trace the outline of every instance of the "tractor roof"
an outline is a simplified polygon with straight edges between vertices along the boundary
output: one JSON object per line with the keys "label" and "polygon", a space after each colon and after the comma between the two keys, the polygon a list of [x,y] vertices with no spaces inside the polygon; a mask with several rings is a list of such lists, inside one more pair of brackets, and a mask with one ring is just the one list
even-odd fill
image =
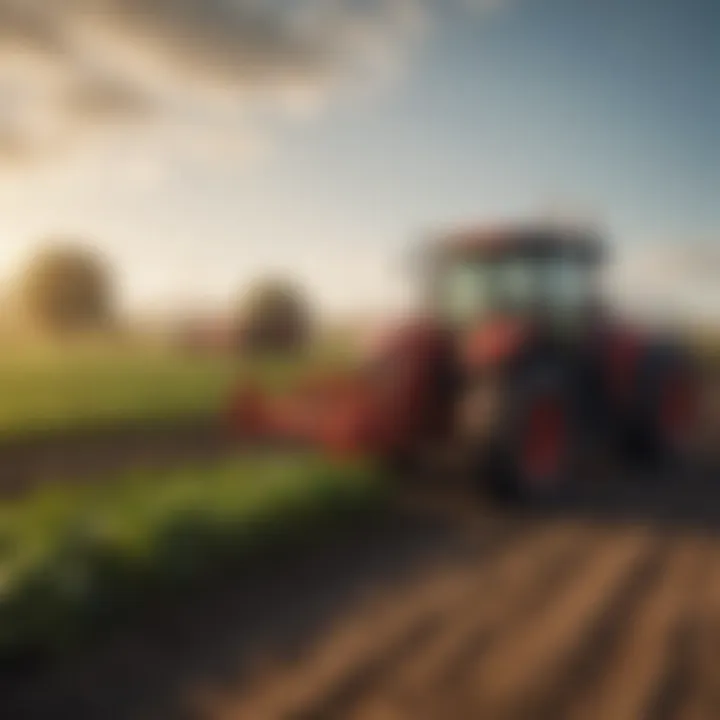
{"label": "tractor roof", "polygon": [[586,229],[545,226],[517,226],[470,228],[443,234],[434,244],[435,251],[442,257],[450,257],[465,256],[484,259],[490,259],[511,256],[544,257],[561,255],[575,257],[592,262],[600,262],[605,256],[605,245],[598,233]]}

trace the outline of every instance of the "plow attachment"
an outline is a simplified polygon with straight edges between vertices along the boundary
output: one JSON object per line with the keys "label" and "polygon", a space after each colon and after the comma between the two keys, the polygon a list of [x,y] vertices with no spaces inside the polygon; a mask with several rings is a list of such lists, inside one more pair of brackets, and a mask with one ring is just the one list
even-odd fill
{"label": "plow attachment", "polygon": [[286,442],[314,448],[336,457],[354,457],[379,455],[387,446],[387,433],[383,431],[381,409],[372,387],[362,382],[362,378],[345,377],[313,379],[305,382],[284,395],[273,395],[251,385],[240,387],[233,396],[228,413],[228,419],[233,433],[240,440],[255,442]]}

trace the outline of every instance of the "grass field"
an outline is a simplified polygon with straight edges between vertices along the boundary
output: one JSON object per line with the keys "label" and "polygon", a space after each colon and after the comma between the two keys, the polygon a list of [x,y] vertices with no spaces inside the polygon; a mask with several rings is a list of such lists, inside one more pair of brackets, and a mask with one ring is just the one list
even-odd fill
{"label": "grass field", "polygon": [[0,655],[11,656],[23,651],[64,651],[96,631],[104,629],[150,599],[190,587],[214,571],[236,568],[238,560],[258,559],[263,553],[289,547],[293,552],[302,541],[320,537],[327,529],[344,527],[351,515],[377,508],[385,492],[376,474],[368,468],[334,466],[314,458],[289,457],[260,460],[239,459],[210,466],[160,474],[128,476],[124,481],[87,488],[65,487],[44,490],[17,504],[0,507]]}
{"label": "grass field", "polygon": [[321,353],[302,362],[276,360],[259,363],[243,363],[228,357],[186,357],[164,353],[111,352],[59,353],[42,352],[0,357],[0,437],[11,438],[61,431],[146,422],[165,422],[214,416],[222,410],[231,390],[241,377],[253,377],[265,385],[278,386],[311,367],[324,366],[336,360]]}

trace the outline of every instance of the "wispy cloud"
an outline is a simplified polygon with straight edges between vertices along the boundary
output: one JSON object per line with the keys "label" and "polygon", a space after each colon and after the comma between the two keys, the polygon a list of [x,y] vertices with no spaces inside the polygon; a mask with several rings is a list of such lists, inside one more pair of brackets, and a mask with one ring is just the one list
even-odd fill
{"label": "wispy cloud", "polygon": [[660,316],[671,315],[718,318],[720,314],[720,290],[717,285],[717,278],[720,274],[720,247],[715,236],[683,241],[656,243],[639,247],[633,246],[624,248],[611,275],[610,284],[612,288],[622,300],[644,312]]}
{"label": "wispy cloud", "polygon": [[[401,64],[441,6],[438,0],[61,0],[0,0],[0,159],[11,160],[44,155],[101,126],[170,116],[181,122],[185,113],[194,113],[200,107],[218,115],[258,106],[283,114],[303,112],[321,107],[340,90],[373,80]],[[492,7],[498,0],[470,3],[476,7]],[[465,7],[469,0],[453,0]]]}

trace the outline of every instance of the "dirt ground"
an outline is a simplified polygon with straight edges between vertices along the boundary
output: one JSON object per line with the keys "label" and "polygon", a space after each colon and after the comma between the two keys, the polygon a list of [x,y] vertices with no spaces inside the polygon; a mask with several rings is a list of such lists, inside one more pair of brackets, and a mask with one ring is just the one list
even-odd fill
{"label": "dirt ground", "polygon": [[462,720],[466,719],[709,720],[720,718],[720,472],[708,468],[689,477],[638,479],[589,485],[553,509],[520,512],[491,509],[460,493],[417,495],[387,517],[318,550],[245,571],[163,608],[148,609],[142,620],[97,648],[50,668],[6,668],[0,675],[0,716],[5,720],[47,718],[97,719],[318,720]]}
{"label": "dirt ground", "polygon": [[68,432],[19,440],[11,439],[0,444],[0,496],[7,497],[22,495],[41,485],[52,483],[75,483],[104,481],[133,470],[170,469],[194,462],[210,461],[238,452],[238,443],[219,422],[201,420],[167,425],[146,424],[127,427]]}

